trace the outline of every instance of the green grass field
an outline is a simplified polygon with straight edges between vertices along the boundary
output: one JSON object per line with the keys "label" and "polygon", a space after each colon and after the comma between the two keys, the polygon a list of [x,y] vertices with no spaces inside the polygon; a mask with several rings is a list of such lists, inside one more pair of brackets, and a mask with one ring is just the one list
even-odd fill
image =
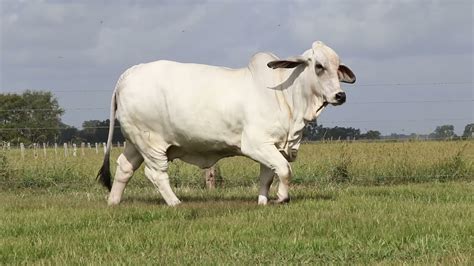
{"label": "green grass field", "polygon": [[[231,158],[221,161],[219,165],[223,178],[221,186],[213,191],[205,190],[201,170],[175,161],[170,168],[172,183],[183,204],[175,208],[166,207],[140,170],[131,181],[120,206],[112,208],[106,207],[105,192],[94,179],[103,157],[88,149],[83,156],[64,158],[61,150],[55,157],[53,149],[48,150],[45,158],[40,150],[37,159],[29,150],[23,160],[17,150],[5,151],[0,154],[0,264],[114,264],[118,263],[137,264],[325,264],[472,264],[474,258],[474,142],[434,142],[366,143],[305,143],[293,166],[294,176],[291,191],[292,201],[286,205],[256,206],[258,165],[246,158]],[[120,153],[116,148],[113,159]]]}

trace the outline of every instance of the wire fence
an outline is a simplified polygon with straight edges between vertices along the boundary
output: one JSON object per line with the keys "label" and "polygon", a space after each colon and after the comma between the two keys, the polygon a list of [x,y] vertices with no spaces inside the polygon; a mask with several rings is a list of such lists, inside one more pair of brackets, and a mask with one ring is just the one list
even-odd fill
{"label": "wire fence", "polygon": [[[395,101],[367,101],[351,102],[346,104],[357,104],[355,105],[362,104],[404,104],[427,103],[453,103],[470,102],[474,102],[474,99],[435,99],[433,100],[417,100]],[[49,109],[39,108],[35,109],[31,108],[24,108],[20,109],[0,109],[0,112],[46,112],[57,111],[57,109]],[[96,110],[109,110],[111,107],[78,107],[62,108],[62,110],[69,111],[73,111]]]}
{"label": "wire fence", "polygon": [[[351,86],[358,87],[402,87],[425,86],[455,86],[452,88],[467,88],[459,85],[471,85],[468,87],[472,88],[474,82],[470,81],[464,82],[444,82],[422,83],[383,83],[361,84],[355,84]],[[408,100],[386,101],[387,100],[377,101],[369,101],[349,102],[346,104],[395,104],[418,103],[442,103],[465,102],[473,102],[474,99],[451,99],[411,100],[413,99]],[[94,89],[84,90],[53,90],[52,93],[86,93],[107,92],[112,93],[113,91],[109,89]],[[109,107],[76,107],[64,108],[63,110],[73,111],[92,110],[100,110],[109,109]],[[17,112],[40,111],[55,111],[55,109],[0,109],[0,112]]]}
{"label": "wire fence", "polygon": [[[462,118],[437,118],[415,119],[390,119],[368,120],[340,120],[324,121],[320,124],[328,124],[349,123],[380,123],[403,122],[414,122],[431,121],[435,122],[437,121],[441,122],[450,121],[473,121],[474,117],[466,117]],[[24,127],[0,128],[0,132],[5,131],[31,130],[56,130],[58,131],[71,129],[76,128],[71,126],[69,127]],[[81,129],[109,129],[109,126],[95,126],[93,127],[81,127]],[[121,127],[119,126],[114,126],[115,130]]]}
{"label": "wire fence", "polygon": [[[444,82],[410,82],[388,83],[375,83],[357,84],[353,84],[349,87],[379,87],[383,88],[396,87],[402,87],[425,86],[453,86],[453,88],[461,88],[465,85],[473,85],[474,83],[473,81],[463,81],[459,82],[448,81]],[[112,93],[114,89],[72,89],[70,90],[52,90],[53,93],[90,93],[103,92]]]}
{"label": "wire fence", "polygon": [[[474,115],[472,112],[470,116],[463,117],[435,118],[411,119],[374,119],[352,120],[339,120],[321,121],[321,124],[328,124],[332,125],[342,123],[367,124],[375,124],[399,122],[415,123],[427,121],[435,122],[437,121],[446,123],[446,121],[463,121],[470,122],[474,121]],[[350,102],[348,104],[362,105],[377,104],[412,104],[435,103],[473,103],[474,99],[470,98],[473,94],[469,95],[456,95],[465,97],[461,99],[441,99],[401,100],[360,101]],[[467,84],[471,89],[474,83],[471,81],[465,81],[461,82],[442,82],[414,83],[377,83],[357,84],[352,86],[367,87],[402,87],[425,86],[452,86],[455,88],[465,88]],[[72,126],[58,127],[9,127],[0,125],[0,133],[4,132],[34,130],[44,130],[63,131],[77,128]],[[0,121],[2,116],[9,113],[28,112],[48,112],[57,111],[57,109],[45,108],[20,108],[16,109],[0,109]],[[69,93],[78,92],[84,93],[107,92],[111,93],[112,91],[108,89],[92,89],[88,90],[54,90],[53,92]],[[69,111],[102,110],[108,110],[110,106],[103,106],[99,107],[74,107],[62,108],[62,110]],[[81,127],[82,130],[95,129],[108,129],[108,126],[93,126],[89,127]],[[384,138],[383,141],[393,141],[399,139],[390,139]],[[118,125],[114,128],[120,128]]]}
{"label": "wire fence", "polygon": [[[83,142],[79,144],[68,142],[62,144],[54,143],[33,143],[26,145],[23,143],[16,144],[16,145],[9,142],[0,142],[1,150],[5,152],[19,150],[22,160],[28,155],[33,158],[54,156],[73,157],[83,157],[92,154],[106,154],[106,142],[97,142],[93,143],[87,142]],[[407,142],[450,141],[463,141],[474,142],[474,138],[462,138],[458,137],[442,138],[415,137],[406,139],[394,138],[370,139],[340,138],[330,138],[314,141],[302,141],[302,144],[325,144],[348,143],[367,143],[400,142]],[[122,142],[118,141],[110,144],[112,149],[118,149],[121,151],[126,148],[127,143],[126,141]]]}
{"label": "wire fence", "polygon": [[[32,143],[28,145],[21,143],[17,145],[13,145],[9,142],[3,142],[0,149],[4,152],[19,151],[20,153],[21,159],[30,158],[37,159],[41,157],[47,158],[52,156],[56,158],[58,157],[86,157],[92,154],[106,154],[106,142],[100,142],[90,143],[83,142],[78,145],[74,143],[66,142],[62,144],[54,143]],[[118,149],[121,151],[127,146],[126,141],[122,142],[111,143],[111,149]]]}

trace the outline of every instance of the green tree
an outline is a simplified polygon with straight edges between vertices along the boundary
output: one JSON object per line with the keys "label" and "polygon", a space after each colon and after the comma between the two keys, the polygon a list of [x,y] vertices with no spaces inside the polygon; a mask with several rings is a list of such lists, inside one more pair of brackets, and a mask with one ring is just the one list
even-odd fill
{"label": "green tree", "polygon": [[12,93],[4,94],[0,94],[0,141],[19,142],[40,142],[53,141],[59,137],[60,116],[65,112],[59,106],[58,102],[51,92],[37,91],[25,91],[22,95]]}
{"label": "green tree", "polygon": [[375,130],[369,130],[365,133],[360,135],[360,138],[363,139],[380,139],[381,137],[381,133],[379,131]]}
{"label": "green tree", "polygon": [[340,140],[353,139],[357,139],[361,137],[360,130],[355,128],[349,127],[339,127],[337,126],[333,128],[325,127],[321,125],[317,125],[315,121],[310,123],[308,123],[304,129],[303,136],[303,140],[316,140],[331,139],[335,140],[342,139]]}
{"label": "green tree", "polygon": [[80,134],[81,138],[88,142],[94,143],[95,142],[103,142],[107,140],[108,128],[108,124],[105,123],[105,121],[95,120],[87,120],[89,121],[84,121],[82,124],[82,128],[83,128],[80,132]]}
{"label": "green tree", "polygon": [[[96,142],[106,142],[108,137],[109,127],[110,123],[109,119],[101,121],[99,120],[92,120],[84,121],[82,125],[83,129],[80,132],[80,136],[84,141],[93,143]],[[123,142],[124,138],[121,132],[120,127],[120,123],[115,119],[115,128],[113,136],[113,140],[114,142],[118,141]]]}
{"label": "green tree", "polygon": [[474,137],[474,123],[471,123],[466,125],[463,133],[463,137],[466,138],[470,138]]}
{"label": "green tree", "polygon": [[57,139],[55,139],[55,143],[74,142],[78,139],[79,134],[79,130],[75,127],[72,127],[65,124],[61,123],[60,128],[60,133]]}
{"label": "green tree", "polygon": [[321,131],[322,126],[318,126],[316,120],[312,120],[314,121],[310,121],[304,128],[303,133],[303,140],[306,140],[313,141],[318,139],[318,132]]}
{"label": "green tree", "polygon": [[433,133],[431,134],[430,135],[431,138],[440,139],[446,139],[456,137],[456,135],[454,131],[454,126],[452,125],[443,125],[441,126],[437,126]]}
{"label": "green tree", "polygon": [[360,137],[360,129],[358,129],[350,127],[339,127],[337,126],[333,128],[322,128],[323,133],[321,137],[323,139],[331,139],[336,140],[341,139],[339,140],[354,139],[359,139]]}

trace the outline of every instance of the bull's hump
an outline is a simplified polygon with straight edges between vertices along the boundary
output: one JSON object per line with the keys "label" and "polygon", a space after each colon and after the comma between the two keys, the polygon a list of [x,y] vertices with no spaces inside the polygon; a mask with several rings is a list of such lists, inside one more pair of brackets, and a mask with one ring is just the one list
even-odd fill
{"label": "bull's hump", "polygon": [[270,61],[279,59],[277,56],[272,53],[268,52],[258,52],[251,57],[249,64],[252,65],[258,64],[259,65]]}

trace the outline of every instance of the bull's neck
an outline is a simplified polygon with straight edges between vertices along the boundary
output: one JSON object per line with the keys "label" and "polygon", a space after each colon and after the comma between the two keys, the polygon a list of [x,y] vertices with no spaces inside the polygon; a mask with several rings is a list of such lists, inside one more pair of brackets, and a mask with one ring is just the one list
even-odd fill
{"label": "bull's neck", "polygon": [[313,89],[309,86],[316,86],[316,84],[311,84],[305,79],[306,71],[310,71],[306,68],[303,72],[302,71],[294,81],[292,86],[289,86],[284,94],[286,96],[288,104],[292,114],[292,123],[297,127],[304,127],[305,124],[312,120],[316,118],[318,106],[323,104],[320,103],[317,96],[312,93]]}
{"label": "bull's neck", "polygon": [[[298,144],[301,139],[304,126],[310,121],[316,118],[318,111],[318,106],[323,104],[318,102],[318,97],[312,93],[313,89],[308,86],[315,86],[315,84],[311,84],[305,79],[308,69],[307,67],[305,70],[300,73],[291,86],[288,87],[286,91],[282,91],[286,99],[291,116],[290,117],[290,127],[288,139],[289,144]],[[293,70],[286,70],[291,72]]]}

